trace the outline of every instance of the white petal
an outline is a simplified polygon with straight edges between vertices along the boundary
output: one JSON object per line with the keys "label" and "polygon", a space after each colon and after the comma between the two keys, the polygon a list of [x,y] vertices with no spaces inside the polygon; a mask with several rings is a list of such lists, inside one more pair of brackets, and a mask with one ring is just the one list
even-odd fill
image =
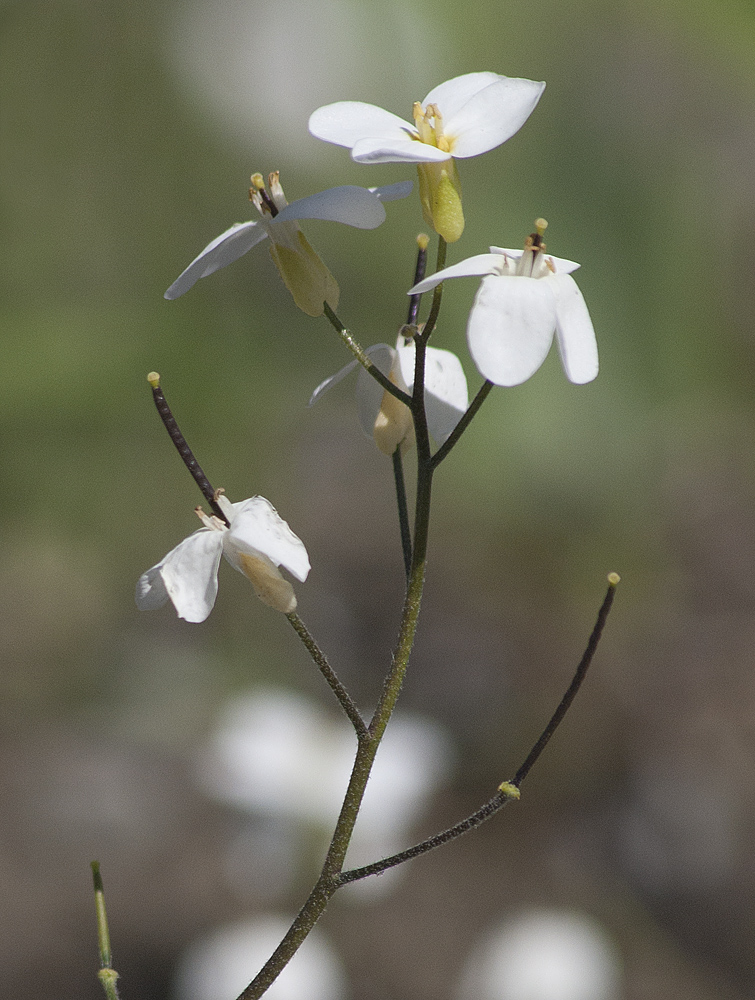
{"label": "white petal", "polygon": [[[317,386],[309,400],[308,406],[312,406],[317,400],[331,388],[340,382],[356,368],[360,365],[359,361],[355,359],[347,364],[335,374],[327,378]],[[384,348],[388,348],[387,344],[377,344],[365,349],[365,354],[369,356]],[[375,381],[370,375],[370,380]]]}
{"label": "white petal", "polygon": [[304,544],[265,498],[257,496],[234,505],[234,514],[231,527],[223,536],[223,553],[235,568],[239,568],[233,558],[238,552],[262,553],[276,566],[282,565],[299,580],[304,581],[310,569],[310,562]]}
{"label": "white petal", "polygon": [[352,157],[356,162],[367,163],[382,163],[399,162],[416,164],[426,162],[440,162],[451,159],[451,153],[443,151],[432,145],[411,139],[408,134],[402,137],[388,138],[377,136],[367,136],[357,141],[352,148]]}
{"label": "white petal", "polygon": [[278,214],[269,224],[273,230],[278,223],[290,220],[313,219],[327,220],[338,222],[362,229],[375,229],[385,220],[386,212],[379,198],[371,191],[363,187],[348,185],[329,189],[308,197],[293,202],[283,209]]}
{"label": "white petal", "polygon": [[557,318],[556,335],[563,366],[566,374],[570,381],[576,384],[583,384],[592,380],[598,375],[598,356],[597,345],[592,322],[581,292],[572,278],[567,274],[550,276],[547,281],[555,291]]}
{"label": "white petal", "polygon": [[526,381],[542,364],[551,345],[556,324],[556,306],[555,297],[549,281],[516,276],[491,276],[484,278],[476,295],[467,326],[468,345],[474,361],[482,375],[497,385],[512,386]]}
{"label": "white petal", "polygon": [[[475,156],[493,149],[513,136],[522,126],[534,109],[545,88],[545,83],[515,78],[499,77],[496,81],[481,89],[453,114],[448,113],[444,120],[444,129],[452,143],[453,157],[463,158]],[[440,109],[443,113],[443,105],[439,103]]]}
{"label": "white petal", "polygon": [[180,296],[190,289],[198,280],[235,261],[264,239],[267,234],[264,228],[254,221],[237,223],[215,239],[201,252],[164,293],[165,298],[171,300]]}
{"label": "white petal", "polygon": [[[563,259],[549,255],[546,250],[545,257],[553,264],[556,273],[570,273],[579,268],[581,264],[565,259]],[[510,249],[494,247],[490,246],[491,253],[506,255],[517,260],[522,256],[522,249]]]}
{"label": "white petal", "polygon": [[361,363],[357,360],[353,360],[346,365],[335,374],[327,378],[316,387],[309,400],[308,406],[312,406],[322,395],[345,378],[349,374]]}
{"label": "white petal", "polygon": [[407,197],[412,191],[414,186],[412,181],[405,181],[383,186],[368,188],[383,202],[397,200]]}
{"label": "white petal", "polygon": [[150,610],[160,606],[169,598],[174,605],[179,617],[191,622],[202,622],[207,618],[214,605],[217,593],[217,573],[222,547],[223,532],[207,528],[201,528],[178,545],[158,564],[146,572],[137,583],[136,600],[137,606],[143,610]]}
{"label": "white petal", "polygon": [[398,117],[385,110],[370,104],[359,102],[345,101],[326,105],[314,111],[309,120],[309,132],[316,137],[351,149],[358,140],[368,137],[380,137],[387,141],[399,140],[414,131],[413,127]]}
{"label": "white petal", "polygon": [[492,72],[474,72],[453,78],[437,86],[430,91],[422,103],[423,110],[431,103],[437,104],[445,121],[456,114],[478,93],[499,80],[506,78]]}
{"label": "white petal", "polygon": [[473,256],[439,271],[413,286],[407,294],[416,294],[430,290],[448,278],[497,274],[502,261],[499,255],[494,253]]}
{"label": "white petal", "polygon": [[[376,419],[380,411],[385,390],[364,368],[360,366],[356,394],[359,421],[366,436],[372,438]],[[389,377],[395,356],[395,350],[386,344],[378,344],[369,349],[370,358],[376,366],[385,376]]]}
{"label": "white petal", "polygon": [[[443,444],[469,406],[467,382],[460,360],[450,351],[428,347],[426,351],[425,374],[425,407],[429,431],[437,444]],[[414,343],[397,349],[401,367],[402,377],[411,391],[414,381],[414,371],[416,351]]]}

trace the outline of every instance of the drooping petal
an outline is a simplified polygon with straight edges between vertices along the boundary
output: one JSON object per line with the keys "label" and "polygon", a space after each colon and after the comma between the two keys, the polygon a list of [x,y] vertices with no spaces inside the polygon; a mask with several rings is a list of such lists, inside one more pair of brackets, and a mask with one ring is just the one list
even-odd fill
{"label": "drooping petal", "polygon": [[361,102],[345,101],[327,105],[319,108],[310,116],[308,127],[311,134],[316,137],[352,149],[357,141],[368,136],[379,137],[388,143],[405,139],[409,133],[414,132],[413,127],[397,116],[374,105]]}
{"label": "drooping petal", "polygon": [[161,606],[170,598],[180,618],[196,623],[205,621],[214,605],[217,593],[217,574],[225,532],[208,528],[202,528],[192,534],[166,555],[162,561],[142,575],[137,584],[136,593],[136,604],[142,610],[151,610]]}
{"label": "drooping petal", "polygon": [[[578,269],[581,265],[576,262],[552,256],[546,252],[544,256],[553,266],[556,273],[568,274]],[[509,249],[490,246],[490,253],[504,255],[515,260],[519,260],[522,256],[523,252],[521,248],[517,249]]]}
{"label": "drooping petal", "polygon": [[[437,444],[443,444],[468,408],[468,390],[466,378],[460,361],[456,355],[446,350],[430,347],[426,349],[425,366],[425,408],[429,432]],[[410,392],[413,388],[416,351],[415,344],[411,343],[397,348],[403,378]]]}
{"label": "drooping petal", "polygon": [[[498,77],[495,81],[479,90],[461,107],[453,113],[444,112],[444,129],[452,145],[453,156],[459,158],[474,157],[495,148],[513,136],[522,126],[534,109],[545,88],[545,83],[516,78]],[[442,112],[444,106],[439,103]]]}
{"label": "drooping petal", "polygon": [[460,277],[489,275],[497,273],[500,265],[501,259],[497,253],[488,253],[473,256],[439,271],[413,286],[407,294],[412,295],[428,291],[447,279]]}
{"label": "drooping petal", "polygon": [[592,380],[597,376],[599,367],[597,344],[591,319],[581,291],[569,274],[557,274],[545,279],[554,290],[556,303],[556,334],[562,363],[566,374],[570,381],[576,384],[583,384]]}
{"label": "drooping petal", "polygon": [[276,566],[281,565],[300,581],[304,581],[310,569],[310,562],[304,544],[279,515],[269,501],[259,495],[234,505],[234,513],[230,530],[223,536],[223,552],[230,563],[242,572],[238,563],[238,553],[262,554]]}
{"label": "drooping petal", "polygon": [[[307,405],[310,407],[316,402],[331,388],[340,382],[360,365],[359,361],[355,359],[350,362],[333,375],[327,378],[317,386],[311,396]],[[383,349],[391,350],[388,344],[377,344],[366,348],[364,352],[368,357],[372,357],[375,353]],[[371,378],[372,382],[376,381]]]}
{"label": "drooping petal", "polygon": [[367,188],[349,185],[329,189],[308,197],[293,202],[280,211],[269,224],[273,230],[277,224],[290,220],[315,219],[334,221],[362,229],[372,229],[378,227],[385,219],[386,213],[379,197]]}
{"label": "drooping petal", "polygon": [[267,234],[264,228],[254,221],[235,224],[211,242],[177,278],[164,294],[165,298],[171,300],[181,296],[193,286],[198,280],[235,261],[264,239]]}
{"label": "drooping petal", "polygon": [[405,181],[387,185],[367,189],[371,191],[383,202],[397,200],[407,197],[412,191],[414,185],[412,181]]}
{"label": "drooping petal", "polygon": [[468,320],[467,335],[470,352],[481,374],[495,384],[505,386],[517,385],[529,379],[542,364],[551,345],[556,324],[556,301],[548,279],[535,280],[527,277],[492,275],[484,278],[477,293]]}

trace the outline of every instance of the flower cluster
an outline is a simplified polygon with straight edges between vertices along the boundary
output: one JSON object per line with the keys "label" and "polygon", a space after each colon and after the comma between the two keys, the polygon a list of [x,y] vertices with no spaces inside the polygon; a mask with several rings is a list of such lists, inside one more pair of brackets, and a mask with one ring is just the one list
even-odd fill
{"label": "flower cluster", "polygon": [[[482,277],[466,326],[470,354],[487,385],[515,386],[530,378],[544,362],[555,336],[567,378],[578,385],[594,379],[598,371],[597,347],[590,315],[571,273],[580,265],[547,254],[543,237],[547,223],[539,219],[521,251],[495,247],[421,278],[409,289],[414,312],[393,346],[381,342],[363,351],[340,330],[358,358],[315,389],[311,403],[360,364],[356,404],[361,426],[384,454],[400,456],[414,443],[419,407],[426,450],[428,434],[445,454],[477,410],[469,407],[467,382],[459,359],[447,350],[428,345],[440,303],[438,286],[448,279],[473,276]],[[441,247],[460,239],[465,225],[457,162],[500,147],[522,127],[543,94],[545,83],[477,71],[442,83],[413,105],[411,123],[374,105],[349,101],[322,106],[311,115],[308,128],[313,136],[350,149],[353,160],[361,164],[403,163],[417,166],[420,202],[425,220],[439,234]],[[221,554],[251,581],[258,596],[271,607],[292,615],[297,605],[292,585],[280,574],[280,565],[303,582],[311,566],[304,545],[262,496],[233,504],[206,483],[202,487],[215,512],[211,516],[196,508],[204,525],[142,576],[137,587],[137,605],[145,610],[172,601],[180,617],[193,622],[204,621],[214,605]],[[164,292],[167,299],[180,297],[200,279],[233,262],[266,239],[273,260],[297,307],[312,317],[326,313],[335,326],[339,296],[338,283],[298,226],[302,220],[327,220],[369,231],[386,219],[384,203],[409,196],[414,185],[409,181],[382,187],[340,186],[288,203],[276,171],[264,181],[261,174],[252,174],[250,196],[259,218],[233,225],[210,243]],[[415,322],[421,294],[437,289],[429,329]],[[422,372],[422,388],[415,387],[416,371]],[[187,449],[170,433],[185,458]]]}

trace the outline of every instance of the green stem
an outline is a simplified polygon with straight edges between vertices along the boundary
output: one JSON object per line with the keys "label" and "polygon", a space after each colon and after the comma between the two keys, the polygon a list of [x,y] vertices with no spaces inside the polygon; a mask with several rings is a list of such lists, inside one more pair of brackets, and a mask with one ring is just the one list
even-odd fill
{"label": "green stem", "polygon": [[392,457],[401,540],[406,576],[410,575],[412,556],[412,544],[402,460],[400,446],[394,452]]}
{"label": "green stem", "polygon": [[[424,325],[422,333],[425,340],[429,338],[434,329],[440,311],[442,295],[443,282],[435,287],[429,315],[427,320]],[[441,270],[445,267],[447,244],[444,238],[439,236],[438,249],[436,261],[436,272]]]}
{"label": "green stem", "polygon": [[294,611],[286,616],[305,646],[311,657],[321,672],[354,727],[358,738],[362,739],[367,736],[367,727],[359,711],[348,692],[339,679],[325,656],[299,616]]}
{"label": "green stem", "polygon": [[465,412],[452,432],[444,443],[434,454],[431,461],[433,468],[437,467],[447,456],[471,422],[494,386],[492,382],[486,381],[481,387],[474,399]]}
{"label": "green stem", "polygon": [[112,967],[112,956],[108,924],[105,903],[103,882],[101,876],[99,863],[93,860],[91,867],[93,876],[100,962],[100,968],[98,976],[108,1000],[119,1000],[117,985],[118,974]]}
{"label": "green stem", "polygon": [[363,349],[350,333],[327,303],[324,303],[324,313],[332,325],[339,334],[346,345],[358,361],[377,382],[387,391],[407,406],[411,405],[411,397],[392,382],[370,359]]}

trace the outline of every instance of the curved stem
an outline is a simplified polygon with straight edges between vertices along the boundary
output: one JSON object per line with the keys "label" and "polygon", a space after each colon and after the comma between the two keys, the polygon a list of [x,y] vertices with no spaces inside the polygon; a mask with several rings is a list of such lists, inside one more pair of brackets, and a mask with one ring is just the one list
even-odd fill
{"label": "curved stem", "polygon": [[387,391],[407,406],[411,406],[411,397],[392,382],[370,359],[363,349],[343,324],[328,304],[324,302],[324,313],[354,356],[373,378]]}
{"label": "curved stem", "polygon": [[584,653],[578,665],[572,680],[559,705],[512,781],[504,781],[490,800],[472,814],[450,828],[403,851],[363,867],[340,873],[340,883],[344,884],[378,874],[439,847],[479,826],[511,801],[519,799],[519,788],[561,722],[573,701],[583,681],[596,650],[612,605],[616,588],[619,582],[618,574],[610,573],[608,579],[608,588]]}
{"label": "curved stem", "polygon": [[352,724],[359,739],[363,739],[367,734],[367,727],[357,707],[316,642],[297,613],[293,612],[286,615],[290,623],[301,639],[313,660],[325,678]]}

